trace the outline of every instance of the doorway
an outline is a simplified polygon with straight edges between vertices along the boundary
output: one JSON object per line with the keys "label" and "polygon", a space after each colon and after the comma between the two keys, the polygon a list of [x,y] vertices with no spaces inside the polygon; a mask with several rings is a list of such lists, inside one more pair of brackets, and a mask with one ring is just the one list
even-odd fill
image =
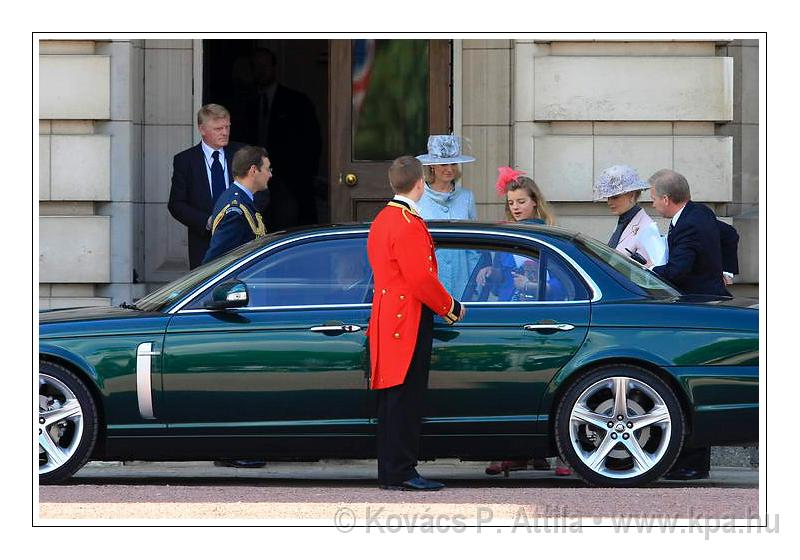
{"label": "doorway", "polygon": [[231,141],[266,146],[274,172],[269,187],[271,200],[264,215],[270,232],[297,225],[371,220],[391,195],[386,174],[392,159],[403,154],[417,155],[426,151],[427,135],[448,133],[452,126],[451,42],[442,40],[340,40],[262,39],[230,40],[203,40],[203,103],[219,103],[231,110]]}

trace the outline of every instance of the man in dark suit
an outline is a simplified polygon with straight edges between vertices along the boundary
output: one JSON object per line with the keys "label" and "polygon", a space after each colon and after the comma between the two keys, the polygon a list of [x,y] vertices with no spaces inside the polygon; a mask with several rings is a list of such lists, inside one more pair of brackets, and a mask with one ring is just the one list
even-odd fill
{"label": "man in dark suit", "polygon": [[[211,216],[214,205],[221,195],[233,181],[231,164],[234,154],[243,144],[229,143],[231,122],[229,112],[225,107],[215,104],[206,104],[198,111],[197,118],[198,128],[202,139],[200,143],[175,155],[173,162],[173,173],[168,208],[172,216],[188,228],[188,245],[190,270],[200,265],[207,250],[211,236]],[[255,203],[257,209],[262,212],[266,204],[265,193],[259,193]]]}
{"label": "man in dark suit", "polygon": [[314,179],[317,174],[321,150],[320,127],[312,101],[304,94],[280,84],[277,79],[277,58],[271,50],[261,48],[253,53],[251,61],[253,84],[244,94],[241,101],[243,114],[252,115],[237,131],[237,136],[254,145],[264,146],[270,155],[274,176],[270,183],[271,203],[267,220],[271,231],[300,224],[317,224],[317,218],[314,191]]}
{"label": "man in dark suit", "polygon": [[[707,206],[692,202],[688,183],[684,176],[672,170],[662,169],[649,178],[651,196],[655,209],[663,216],[671,219],[668,236],[668,261],[665,265],[652,267],[653,271],[676,286],[682,293],[715,296],[731,296],[725,287],[723,276],[722,249],[720,238],[720,223],[713,212]],[[665,478],[673,480],[691,480],[708,478],[710,469],[710,447],[685,448]],[[726,240],[731,238],[726,231]]]}
{"label": "man in dark suit", "polygon": [[654,207],[663,216],[671,219],[667,241],[669,252],[668,261],[665,265],[653,267],[653,271],[673,284],[685,294],[693,294],[719,296],[731,296],[724,286],[719,223],[714,213],[707,206],[691,202],[688,182],[682,175],[674,171],[665,169],[659,171],[650,178],[651,192]]}

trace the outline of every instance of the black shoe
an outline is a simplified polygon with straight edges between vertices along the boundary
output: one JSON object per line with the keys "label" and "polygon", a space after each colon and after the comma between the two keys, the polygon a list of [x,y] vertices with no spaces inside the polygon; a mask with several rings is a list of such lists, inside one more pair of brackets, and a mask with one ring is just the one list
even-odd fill
{"label": "black shoe", "polygon": [[247,468],[260,468],[264,467],[267,463],[266,461],[258,460],[217,460],[219,461],[214,461],[214,465],[220,467]]}
{"label": "black shoe", "polygon": [[426,479],[420,476],[405,481],[399,485],[380,485],[380,488],[387,490],[408,491],[437,491],[442,489],[446,486],[439,482]]}
{"label": "black shoe", "polygon": [[691,468],[677,468],[665,474],[663,478],[667,480],[675,480],[679,481],[709,479],[709,471],[701,471]]}

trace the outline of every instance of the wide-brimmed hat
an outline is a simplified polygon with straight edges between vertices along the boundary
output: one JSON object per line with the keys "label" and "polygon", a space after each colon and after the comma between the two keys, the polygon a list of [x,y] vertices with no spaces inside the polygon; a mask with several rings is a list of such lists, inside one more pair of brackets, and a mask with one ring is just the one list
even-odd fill
{"label": "wide-brimmed hat", "polygon": [[462,153],[468,146],[468,141],[458,136],[452,135],[429,135],[427,147],[428,153],[417,156],[417,159],[424,165],[437,165],[467,163],[475,161],[474,157]]}
{"label": "wide-brimmed hat", "polygon": [[645,190],[649,188],[649,184],[640,178],[636,170],[630,166],[624,165],[615,165],[603,170],[595,182],[593,188],[595,201],[604,199],[628,192]]}

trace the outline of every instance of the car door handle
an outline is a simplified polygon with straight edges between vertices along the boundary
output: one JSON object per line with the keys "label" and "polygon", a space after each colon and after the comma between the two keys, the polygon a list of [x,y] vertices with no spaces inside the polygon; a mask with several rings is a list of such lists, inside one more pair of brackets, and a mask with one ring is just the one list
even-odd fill
{"label": "car door handle", "polygon": [[530,331],[556,330],[559,331],[569,331],[575,329],[574,325],[568,324],[544,323],[539,323],[533,324],[524,325],[524,329]]}
{"label": "car door handle", "polygon": [[315,332],[332,335],[337,334],[349,333],[361,331],[363,329],[358,325],[322,325],[320,326],[315,326],[310,328],[310,331]]}

